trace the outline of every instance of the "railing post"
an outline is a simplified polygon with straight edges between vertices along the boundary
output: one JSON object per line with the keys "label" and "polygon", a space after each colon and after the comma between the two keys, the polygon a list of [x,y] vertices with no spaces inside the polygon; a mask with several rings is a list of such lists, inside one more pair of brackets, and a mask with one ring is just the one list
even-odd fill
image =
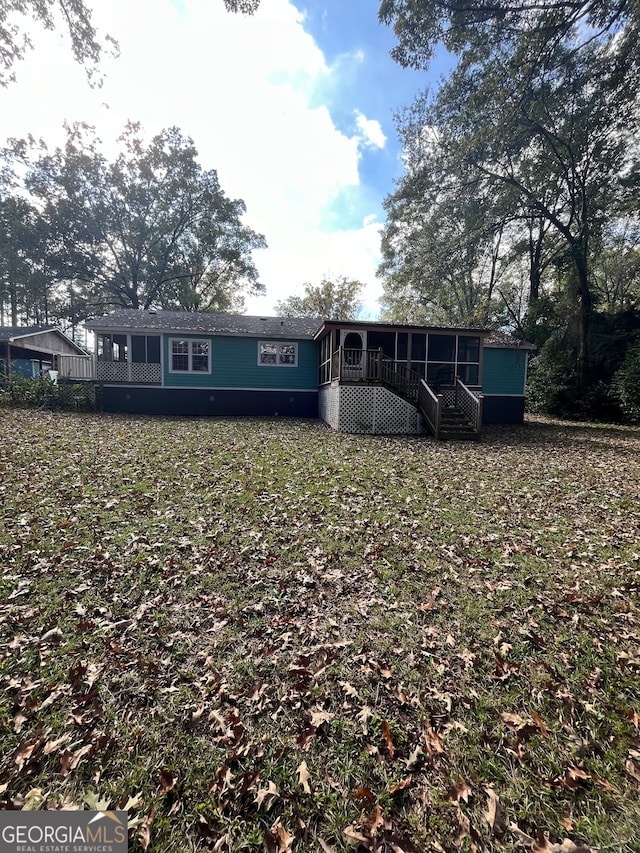
{"label": "railing post", "polygon": [[435,432],[435,436],[436,440],[440,440],[441,420],[442,412],[443,394],[437,394],[437,400]]}
{"label": "railing post", "polygon": [[480,394],[477,399],[478,400],[477,415],[477,432],[480,433],[482,429],[483,405],[483,396],[484,395]]}

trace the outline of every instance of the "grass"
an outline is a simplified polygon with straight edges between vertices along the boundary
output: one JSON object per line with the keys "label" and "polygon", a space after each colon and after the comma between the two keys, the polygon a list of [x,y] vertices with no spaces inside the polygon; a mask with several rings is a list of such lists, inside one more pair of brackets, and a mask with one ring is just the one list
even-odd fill
{"label": "grass", "polygon": [[143,418],[5,410],[0,410],[1,579],[0,584],[0,794],[3,808],[124,807],[130,816],[131,851],[382,851],[640,850],[640,629],[637,622],[640,567],[640,430],[553,422],[537,418],[520,428],[489,428],[480,444],[436,443],[427,438],[338,436],[317,422]]}

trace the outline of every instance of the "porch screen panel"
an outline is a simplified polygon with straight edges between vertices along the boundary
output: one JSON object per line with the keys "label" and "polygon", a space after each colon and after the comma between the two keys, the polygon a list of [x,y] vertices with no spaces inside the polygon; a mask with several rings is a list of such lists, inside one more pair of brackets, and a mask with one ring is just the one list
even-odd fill
{"label": "porch screen panel", "polygon": [[459,336],[458,341],[457,368],[457,374],[464,383],[470,385],[479,385],[480,338],[476,336]]}
{"label": "porch screen panel", "polygon": [[370,330],[369,329],[367,341],[367,348],[371,350],[382,349],[384,355],[395,360],[395,332],[389,332]]}
{"label": "porch screen panel", "polygon": [[112,336],[109,334],[97,334],[97,357],[98,361],[102,361],[109,362],[113,361],[113,345]]}
{"label": "porch screen panel", "polygon": [[428,362],[455,362],[456,346],[456,339],[455,335],[442,335],[430,334],[428,344]]}
{"label": "porch screen panel", "polygon": [[160,340],[159,336],[132,335],[131,341],[132,361],[135,363],[156,364],[160,364]]}
{"label": "porch screen panel", "polygon": [[397,360],[402,361],[406,361],[408,356],[408,333],[404,332],[399,332],[397,335],[397,352],[396,356]]}
{"label": "porch screen panel", "polygon": [[426,369],[426,335],[422,333],[412,333],[410,339],[410,353],[411,357],[410,364],[410,368],[424,378]]}

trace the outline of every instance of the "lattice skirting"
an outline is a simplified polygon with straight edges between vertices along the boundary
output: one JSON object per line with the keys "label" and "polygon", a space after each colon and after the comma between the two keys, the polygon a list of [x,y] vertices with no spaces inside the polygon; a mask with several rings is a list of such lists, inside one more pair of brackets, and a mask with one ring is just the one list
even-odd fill
{"label": "lattice skirting", "polygon": [[336,430],[339,430],[339,392],[340,390],[338,386],[323,387],[319,389],[318,400],[319,417]]}
{"label": "lattice skirting", "polygon": [[424,431],[423,419],[412,405],[385,388],[374,386],[332,386],[319,390],[319,413],[321,418],[338,431],[348,433],[385,434],[417,434]]}

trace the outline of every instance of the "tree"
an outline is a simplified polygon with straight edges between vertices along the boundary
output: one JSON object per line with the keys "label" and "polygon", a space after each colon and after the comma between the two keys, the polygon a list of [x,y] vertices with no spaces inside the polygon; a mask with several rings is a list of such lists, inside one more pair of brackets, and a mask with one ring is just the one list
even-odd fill
{"label": "tree", "polygon": [[[515,44],[521,33],[526,33],[531,43],[535,40],[534,65],[549,67],[549,60],[559,43],[570,43],[575,51],[594,42],[614,44],[624,53],[633,47],[640,22],[640,12],[636,3],[623,0],[513,0],[380,0],[379,20],[392,27],[398,42],[392,51],[393,58],[403,66],[423,69],[428,67],[439,44],[443,44],[448,51],[459,56],[465,71],[484,59],[495,45]],[[637,55],[633,60],[637,65]]]}
{"label": "tree", "polygon": [[383,318],[392,322],[470,325],[501,325],[504,309],[498,297],[498,286],[506,287],[508,252],[505,237],[509,230],[509,218],[491,196],[482,193],[477,181],[463,161],[451,161],[451,141],[432,126],[425,130],[421,108],[408,114],[404,129],[407,173],[399,183],[397,191],[386,200],[387,220],[382,239],[383,260],[378,273],[384,281]]}
{"label": "tree", "polygon": [[[494,204],[530,225],[538,219],[537,237],[529,241],[532,297],[539,291],[543,246],[553,231],[553,251],[557,253],[560,240],[572,268],[564,280],[571,291],[578,321],[578,385],[585,387],[589,371],[588,334],[593,305],[591,271],[592,248],[606,218],[617,205],[624,174],[637,168],[637,152],[634,140],[638,126],[637,94],[638,48],[632,36],[638,21],[601,4],[541,2],[521,4],[463,2],[456,13],[448,3],[417,2],[408,7],[403,0],[384,2],[381,16],[394,19],[401,39],[396,56],[406,64],[428,63],[436,36],[443,36],[448,46],[460,55],[459,64],[432,101],[423,100],[420,128],[435,127],[446,141],[445,175],[454,176],[461,167],[470,180],[459,189],[480,198],[492,197]],[[590,24],[589,38],[579,40],[575,28],[578,20]],[[409,147],[412,173],[420,170],[420,161]],[[419,135],[413,149],[420,150]]]}
{"label": "tree", "polygon": [[[15,75],[13,69],[15,62],[21,60],[32,45],[28,35],[24,31],[22,19],[27,15],[51,31],[56,28],[61,17],[68,31],[74,58],[86,68],[89,79],[93,77],[104,48],[91,19],[91,10],[83,0],[0,0],[0,85],[5,86],[14,81]],[[109,43],[116,54],[117,42],[107,34],[103,40]]]}
{"label": "tree", "polygon": [[304,284],[305,296],[293,296],[277,303],[274,310],[281,316],[310,317],[317,317],[322,319],[355,320],[361,309],[359,301],[363,285],[360,281],[348,279],[344,276],[340,276],[333,280],[324,277],[318,285]]}
{"label": "tree", "polygon": [[640,219],[634,216],[609,223],[604,231],[601,244],[593,264],[593,280],[594,296],[600,308],[610,313],[640,309]]}
{"label": "tree", "polygon": [[112,164],[106,160],[91,129],[80,125],[69,128],[65,148],[37,158],[31,165],[26,187],[41,201],[55,248],[53,255],[58,280],[74,284],[77,293],[76,304],[83,303],[88,311],[115,308],[179,307],[192,310],[219,307],[214,293],[225,294],[226,304],[233,304],[233,293],[263,291],[250,253],[266,245],[263,237],[241,223],[245,208],[243,201],[230,199],[222,191],[215,170],[202,170],[192,141],[175,128],[162,131],[147,144],[141,138],[139,125],[129,124],[120,139],[124,150]]}
{"label": "tree", "polygon": [[223,0],[228,11],[236,13],[249,14],[253,14],[258,8],[260,4],[260,0]]}

